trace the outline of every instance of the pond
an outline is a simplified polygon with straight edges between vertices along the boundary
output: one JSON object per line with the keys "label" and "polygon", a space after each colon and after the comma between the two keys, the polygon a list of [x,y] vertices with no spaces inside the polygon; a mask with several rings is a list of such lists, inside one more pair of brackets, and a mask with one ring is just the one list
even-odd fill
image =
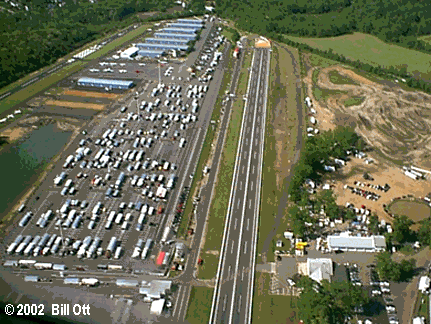
{"label": "pond", "polygon": [[403,200],[399,200],[392,203],[389,207],[389,211],[394,215],[405,215],[411,219],[415,222],[418,222],[428,217],[430,217],[431,209],[426,202],[417,201]]}
{"label": "pond", "polygon": [[0,190],[0,217],[4,217],[19,200],[22,196],[34,183],[37,179],[39,175],[49,162],[61,149],[67,142],[72,133],[58,130],[55,124],[50,123],[33,131],[17,143],[11,144],[4,147],[0,152],[0,170],[2,170],[2,174]]}

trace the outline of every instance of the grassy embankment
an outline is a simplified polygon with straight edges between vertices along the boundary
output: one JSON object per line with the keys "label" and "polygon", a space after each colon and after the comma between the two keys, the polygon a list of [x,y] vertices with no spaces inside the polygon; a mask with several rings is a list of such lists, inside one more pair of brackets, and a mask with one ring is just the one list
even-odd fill
{"label": "grassy embankment", "polygon": [[[190,192],[192,195],[196,190],[198,183],[202,180],[203,174],[202,172],[210,155],[211,149],[211,144],[213,143],[219,123],[222,105],[222,100],[225,92],[229,87],[233,70],[233,66],[234,62],[231,55],[231,50],[226,53],[229,60],[227,68],[223,77],[222,83],[214,107],[211,120],[216,122],[216,124],[211,124],[207,131],[197,166],[191,187]],[[193,199],[188,199],[184,210],[183,215],[178,231],[178,236],[184,237],[187,233],[188,226],[193,210]]]}
{"label": "grassy embankment", "polygon": [[193,287],[191,291],[186,317],[187,323],[194,324],[199,324],[208,323],[210,318],[211,305],[213,290],[212,288],[202,287]]}
{"label": "grassy embankment", "polygon": [[350,59],[356,60],[360,60],[371,65],[388,67],[393,66],[397,68],[405,67],[409,73],[418,73],[421,78],[431,80],[431,67],[428,63],[431,59],[431,55],[420,52],[395,45],[388,44],[371,35],[360,33],[326,38],[307,38],[288,36],[284,36],[292,41],[305,43],[312,47],[322,50],[328,50],[332,49],[334,53],[341,54]]}
{"label": "grassy embankment", "polygon": [[[287,189],[288,184],[284,180],[290,171],[285,168],[287,162],[293,161],[298,129],[298,118],[296,109],[297,105],[295,93],[296,93],[296,85],[292,60],[287,50],[278,46],[275,46],[272,53],[269,80],[269,86],[265,138],[265,144],[262,177],[262,184],[259,229],[257,250],[258,252],[257,263],[261,263],[261,255],[263,248],[264,242],[275,225],[274,219],[279,212],[279,203]],[[290,249],[290,241],[283,239],[282,234],[287,227],[279,226],[275,237],[267,254],[267,261],[274,261],[275,241],[281,238],[284,242],[284,250]],[[297,62],[299,62],[299,54],[296,49],[290,48]],[[284,215],[281,225],[286,224],[287,220]]]}
{"label": "grassy embankment", "polygon": [[202,251],[203,254],[204,264],[199,271],[198,277],[202,279],[211,279],[215,277],[218,265],[218,256],[206,253],[208,251],[220,251],[221,247],[221,242],[229,200],[234,169],[240,132],[244,106],[243,96],[246,94],[249,75],[248,69],[251,65],[252,57],[252,53],[244,53],[244,60],[239,77],[236,94],[237,96],[232,105],[231,118],[227,130],[226,139],[221,158],[219,171],[210,208],[208,224],[208,231],[206,234],[204,247]]}
{"label": "grassy embankment", "polygon": [[[14,107],[14,106],[22,103],[38,93],[49,88],[56,83],[69,76],[79,71],[89,64],[89,60],[96,59],[123,45],[124,43],[129,42],[133,39],[141,35],[152,24],[146,24],[115,40],[100,49],[96,52],[88,56],[85,61],[76,61],[57,71],[48,77],[45,78],[30,85],[24,89],[4,99],[0,103],[0,114]],[[18,86],[22,83],[21,80],[12,84]],[[88,44],[84,47],[87,48]],[[98,40],[99,43],[102,40]]]}
{"label": "grassy embankment", "polygon": [[298,321],[296,306],[296,297],[289,296],[267,295],[270,288],[270,274],[266,273],[256,273],[253,300],[253,306],[252,313],[253,323],[261,324],[274,323],[296,324]]}

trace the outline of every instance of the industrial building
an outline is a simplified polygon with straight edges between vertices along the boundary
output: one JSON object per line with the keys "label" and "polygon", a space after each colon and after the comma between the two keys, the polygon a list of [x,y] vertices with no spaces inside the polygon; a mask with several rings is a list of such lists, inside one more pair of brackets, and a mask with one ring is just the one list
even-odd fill
{"label": "industrial building", "polygon": [[202,26],[195,25],[191,24],[175,23],[171,23],[170,22],[169,27],[176,28],[188,29],[197,30],[202,28]]}
{"label": "industrial building", "polygon": [[340,235],[331,235],[327,237],[327,243],[329,251],[347,251],[370,252],[378,252],[386,250],[386,244],[384,236],[372,236],[364,237],[354,236],[350,236],[348,232],[340,233]]}
{"label": "industrial building", "polygon": [[157,38],[166,38],[171,39],[169,38],[180,39],[190,40],[189,41],[196,39],[196,35],[194,34],[181,34],[165,33],[159,32],[161,33],[155,33],[154,37],[155,36]]}
{"label": "industrial building", "polygon": [[151,44],[155,44],[174,45],[187,45],[187,43],[191,40],[183,39],[176,39],[172,38],[168,39],[152,38],[149,38],[145,39],[146,42]]}
{"label": "industrial building", "polygon": [[152,280],[149,287],[140,288],[139,292],[140,294],[150,298],[153,300],[162,298],[164,296],[170,291],[172,283],[172,281],[158,280]]}
{"label": "industrial building", "polygon": [[186,45],[178,45],[158,44],[154,44],[144,43],[140,43],[135,45],[141,49],[158,50],[166,50],[164,51],[173,50],[181,50],[185,51],[190,47]]}
{"label": "industrial building", "polygon": [[132,87],[133,85],[133,81],[114,80],[108,79],[99,79],[93,78],[83,77],[78,79],[77,84],[80,86],[86,86],[104,88],[106,87],[112,89],[128,89]]}
{"label": "industrial building", "polygon": [[138,55],[145,57],[155,58],[163,56],[165,52],[164,50],[156,50],[140,49],[138,53]]}
{"label": "industrial building", "polygon": [[203,25],[204,23],[204,21],[199,19],[178,19],[177,22],[180,23],[190,24]]}
{"label": "industrial building", "polygon": [[137,55],[138,55],[139,48],[135,47],[131,47],[127,49],[120,54],[120,57],[123,58],[131,59]]}
{"label": "industrial building", "polygon": [[161,32],[166,33],[170,33],[177,34],[175,33],[184,34],[189,34],[193,35],[196,34],[196,30],[194,29],[176,28],[165,28],[161,30],[159,31]]}

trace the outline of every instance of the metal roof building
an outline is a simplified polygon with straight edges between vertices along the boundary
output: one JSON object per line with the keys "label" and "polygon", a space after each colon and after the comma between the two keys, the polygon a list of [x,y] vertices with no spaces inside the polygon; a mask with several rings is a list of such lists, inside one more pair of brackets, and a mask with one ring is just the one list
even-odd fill
{"label": "metal roof building", "polygon": [[163,296],[171,289],[172,281],[160,280],[154,280],[150,282],[150,287],[148,287],[140,288],[139,293],[153,299],[159,299]]}
{"label": "metal roof building", "polygon": [[202,28],[202,26],[195,25],[191,24],[177,23],[171,23],[170,22],[169,27],[186,29],[190,29],[197,30]]}
{"label": "metal roof building", "polygon": [[155,44],[143,43],[139,43],[141,44],[137,44],[136,46],[143,49],[158,50],[166,50],[164,51],[171,50],[182,50],[184,51],[188,49],[190,47],[186,45],[177,45],[159,44]]}
{"label": "metal roof building", "polygon": [[134,279],[117,279],[116,284],[120,287],[138,287],[139,285],[139,281]]}
{"label": "metal roof building", "polygon": [[138,53],[138,55],[146,57],[156,58],[161,56],[164,55],[165,51],[163,50],[156,50],[140,49]]}
{"label": "metal roof building", "polygon": [[69,277],[70,278],[65,278],[64,280],[64,284],[74,284],[78,285],[80,284],[80,280],[79,278],[75,278]]}
{"label": "metal roof building", "polygon": [[156,300],[151,303],[150,313],[156,315],[161,315],[165,304],[165,299],[159,299],[161,300]]}
{"label": "metal roof building", "polygon": [[192,34],[192,35],[196,34],[196,30],[194,29],[176,28],[170,27],[172,28],[167,27],[169,28],[165,28],[161,30],[159,31],[161,32],[166,33],[170,33],[177,34],[175,33],[186,34]]}
{"label": "metal roof building", "polygon": [[373,236],[365,237],[353,236],[349,236],[348,233],[342,233],[338,236],[327,236],[328,249],[331,251],[335,251],[339,250],[344,251],[372,252],[384,251],[386,248],[385,236]]}
{"label": "metal roof building", "polygon": [[134,47],[132,46],[121,53],[120,56],[122,58],[126,58],[130,59],[137,55],[139,50],[137,47]]}
{"label": "metal roof building", "polygon": [[133,85],[133,81],[114,80],[108,79],[100,79],[83,77],[78,79],[77,84],[81,86],[99,87],[102,88],[106,87],[110,88],[121,89],[128,89],[132,87]]}
{"label": "metal roof building", "polygon": [[192,24],[203,25],[204,23],[204,21],[199,19],[178,19],[177,21],[180,23]]}
{"label": "metal roof building", "polygon": [[39,276],[33,275],[28,275],[24,277],[24,281],[27,282],[38,282],[39,280]]}
{"label": "metal roof building", "polygon": [[65,264],[54,264],[53,266],[53,270],[63,271],[67,270],[67,268]]}
{"label": "metal roof building", "polygon": [[324,278],[330,282],[331,282],[331,277],[333,274],[333,264],[331,259],[327,258],[308,258],[307,261],[307,273],[310,278],[320,283]]}
{"label": "metal roof building", "polygon": [[172,38],[168,39],[154,38],[148,38],[144,40],[148,43],[155,44],[175,45],[185,45],[191,40],[183,39],[178,39]]}
{"label": "metal roof building", "polygon": [[155,33],[155,35],[154,36],[158,38],[168,38],[182,39],[193,40],[197,37],[196,36],[195,34],[183,34],[165,33],[161,32],[159,33]]}

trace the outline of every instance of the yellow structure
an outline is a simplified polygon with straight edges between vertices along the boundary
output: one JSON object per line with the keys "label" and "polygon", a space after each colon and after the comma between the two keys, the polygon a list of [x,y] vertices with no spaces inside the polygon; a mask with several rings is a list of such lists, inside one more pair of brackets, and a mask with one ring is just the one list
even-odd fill
{"label": "yellow structure", "polygon": [[255,47],[258,48],[271,48],[271,42],[267,39],[263,37],[260,37],[255,40]]}

